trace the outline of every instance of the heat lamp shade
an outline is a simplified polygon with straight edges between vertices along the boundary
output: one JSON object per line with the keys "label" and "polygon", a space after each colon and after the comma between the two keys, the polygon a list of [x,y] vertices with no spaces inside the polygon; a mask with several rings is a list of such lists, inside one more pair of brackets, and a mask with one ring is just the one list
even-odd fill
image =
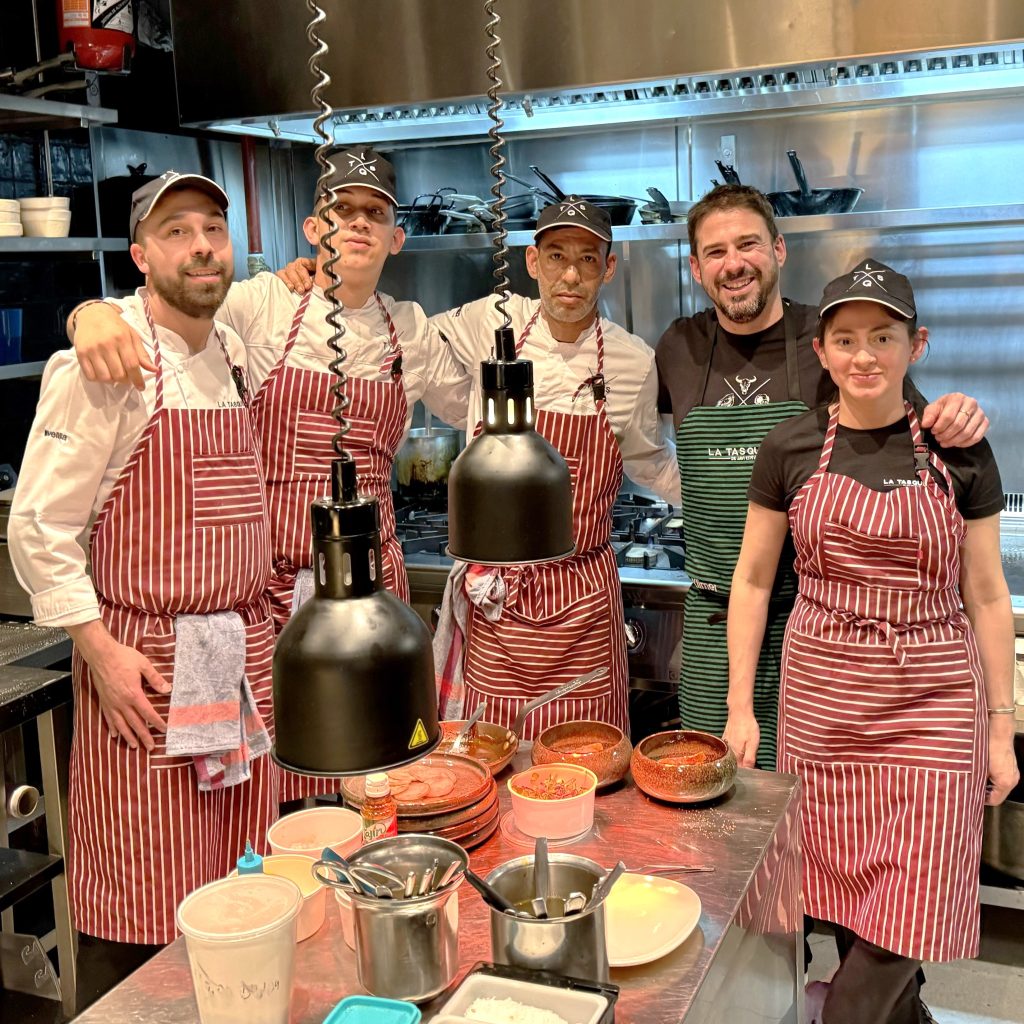
{"label": "heat lamp shade", "polygon": [[386,770],[417,759],[430,752],[440,741],[432,644],[427,627],[410,607],[382,588],[371,595],[338,600],[314,596],[295,613],[277,640],[273,663],[275,731],[274,760],[289,771],[316,776],[342,776]]}
{"label": "heat lamp shade", "polygon": [[448,485],[449,505],[449,553],[455,558],[476,564],[511,565],[550,561],[569,556],[574,552],[571,478],[563,456],[541,435],[533,429],[515,432],[485,432],[476,437],[459,456],[450,470]]}

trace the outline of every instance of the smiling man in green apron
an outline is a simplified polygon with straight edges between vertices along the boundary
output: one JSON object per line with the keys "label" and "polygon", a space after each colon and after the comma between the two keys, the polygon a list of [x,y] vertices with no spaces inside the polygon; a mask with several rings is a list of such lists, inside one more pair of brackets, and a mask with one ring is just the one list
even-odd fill
{"label": "smiling man in green apron", "polygon": [[[671,323],[657,346],[661,412],[673,414],[681,479],[687,571],[694,583],[686,596],[680,688],[680,709],[683,726],[721,734],[727,721],[728,660],[725,623],[729,592],[744,529],[749,478],[760,443],[777,423],[826,401],[833,390],[810,344],[817,324],[817,308],[783,299],[779,281],[787,250],[766,197],[749,186],[722,185],[703,197],[688,213],[691,272],[714,306]],[[761,730],[758,767],[775,768],[780,656],[784,632],[796,592],[791,551],[784,551],[777,576],[754,686],[754,711]],[[968,446],[983,437],[989,423],[975,400],[955,392],[924,408],[921,422],[946,447]],[[924,403],[914,389],[907,396],[920,408]]]}

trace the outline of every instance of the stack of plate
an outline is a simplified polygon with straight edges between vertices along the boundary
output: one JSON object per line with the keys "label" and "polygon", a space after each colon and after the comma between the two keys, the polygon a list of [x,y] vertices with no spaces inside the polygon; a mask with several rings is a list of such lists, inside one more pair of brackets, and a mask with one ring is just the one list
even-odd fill
{"label": "stack of plate", "polygon": [[[435,835],[455,842],[468,850],[485,841],[496,831],[499,822],[497,786],[486,767],[474,759],[460,755],[433,754],[412,764],[388,773],[398,810],[398,833],[419,833]],[[342,787],[344,797],[353,806],[360,807],[364,801],[364,776],[344,779]]]}
{"label": "stack of plate", "polygon": [[23,233],[23,227],[21,221],[20,205],[17,200],[0,199],[0,237],[21,237]]}

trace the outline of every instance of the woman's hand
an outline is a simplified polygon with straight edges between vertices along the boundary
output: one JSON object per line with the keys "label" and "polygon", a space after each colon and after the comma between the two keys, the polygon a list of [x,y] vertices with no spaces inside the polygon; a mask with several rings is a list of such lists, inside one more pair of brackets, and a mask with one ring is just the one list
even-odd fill
{"label": "woman's hand", "polygon": [[[990,722],[988,773],[989,786],[986,796],[986,804],[994,806],[1002,803],[1013,788],[1018,784],[1020,777],[1014,749],[1014,715],[991,716]],[[991,719],[1007,720],[996,722]]]}
{"label": "woman's hand", "polygon": [[292,292],[301,295],[311,290],[313,286],[316,263],[312,258],[301,257],[288,264],[282,269],[276,272],[276,276],[284,282]]}
{"label": "woman's hand", "polygon": [[730,712],[723,737],[732,748],[741,767],[755,768],[756,756],[759,745],[760,736],[758,723],[752,713],[736,713]]}

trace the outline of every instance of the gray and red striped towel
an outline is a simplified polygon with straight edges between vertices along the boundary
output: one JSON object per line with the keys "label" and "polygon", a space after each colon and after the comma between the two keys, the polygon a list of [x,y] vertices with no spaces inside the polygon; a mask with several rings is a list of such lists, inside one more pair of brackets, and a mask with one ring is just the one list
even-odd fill
{"label": "gray and red striped towel", "polygon": [[220,612],[207,615],[180,615],[175,618],[175,658],[166,739],[167,754],[192,757],[201,791],[212,791],[236,785],[251,778],[251,761],[270,750],[270,738],[256,705],[245,673],[246,655],[246,637],[244,622],[236,612]]}

